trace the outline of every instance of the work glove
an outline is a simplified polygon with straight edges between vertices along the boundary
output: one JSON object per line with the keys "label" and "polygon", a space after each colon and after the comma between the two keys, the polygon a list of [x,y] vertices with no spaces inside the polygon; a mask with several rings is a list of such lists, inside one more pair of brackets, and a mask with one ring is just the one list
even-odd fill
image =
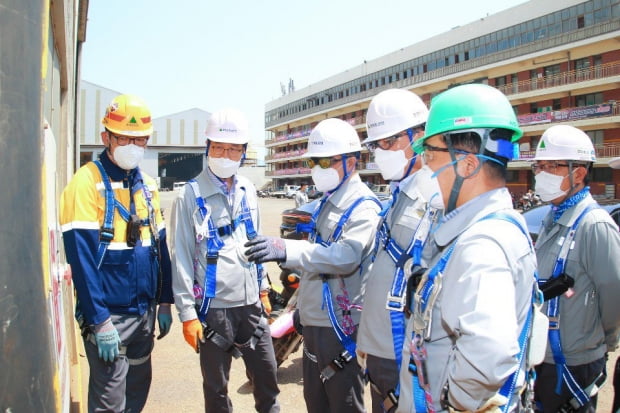
{"label": "work glove", "polygon": [[199,351],[199,341],[204,343],[203,330],[202,325],[198,319],[191,319],[193,320],[183,321],[183,334],[186,342],[198,353]]}
{"label": "work glove", "polygon": [[168,303],[161,303],[158,308],[157,317],[159,328],[160,335],[156,338],[159,340],[168,334],[170,330],[172,322],[171,309],[171,305]]}
{"label": "work glove", "polygon": [[244,252],[250,261],[254,261],[258,264],[271,261],[282,262],[286,261],[286,247],[283,238],[261,235],[257,236],[243,245],[246,247],[250,247]]}
{"label": "work glove", "polygon": [[269,291],[267,290],[262,290],[264,291],[260,291],[259,297],[265,311],[268,316],[271,313],[272,309],[271,303],[269,297]]}
{"label": "work glove", "polygon": [[103,322],[104,323],[99,324],[94,327],[95,333],[95,338],[98,349],[98,356],[105,361],[113,362],[119,355],[119,350],[121,342],[119,335],[110,318]]}

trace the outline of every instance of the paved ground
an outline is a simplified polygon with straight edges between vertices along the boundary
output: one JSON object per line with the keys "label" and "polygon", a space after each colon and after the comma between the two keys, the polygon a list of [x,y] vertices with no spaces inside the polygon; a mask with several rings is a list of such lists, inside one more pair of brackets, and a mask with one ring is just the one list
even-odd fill
{"label": "paved ground", "polygon": [[[162,413],[179,412],[196,413],[204,411],[201,385],[202,381],[197,354],[190,349],[183,339],[181,324],[176,316],[170,334],[156,344],[153,356],[154,377],[148,402],[144,411],[146,413]],[[296,413],[305,411],[302,389],[301,372],[301,349],[283,363],[278,372],[281,394],[279,398],[283,413],[291,412]],[[229,389],[229,393],[236,412],[254,412],[252,393],[245,376],[243,361],[239,359],[233,361]],[[280,214],[282,210],[294,207],[294,200],[261,198],[260,202],[263,233],[270,235],[279,235]],[[612,389],[610,380],[601,393],[598,412],[611,412]],[[173,192],[162,193],[162,206],[167,209],[165,214],[168,219]],[[267,267],[274,282],[278,281],[279,271],[277,265],[271,264]],[[620,352],[616,352],[611,356],[608,371],[613,373],[613,363]],[[369,388],[366,388],[366,406],[370,406]],[[86,359],[83,364],[87,370]],[[87,378],[87,371],[82,377]]]}

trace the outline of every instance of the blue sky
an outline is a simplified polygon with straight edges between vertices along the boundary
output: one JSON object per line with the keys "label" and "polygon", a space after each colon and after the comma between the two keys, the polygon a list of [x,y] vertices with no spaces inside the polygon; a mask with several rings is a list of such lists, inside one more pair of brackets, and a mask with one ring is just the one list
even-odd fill
{"label": "blue sky", "polygon": [[230,105],[245,112],[250,122],[251,138],[255,146],[261,147],[264,136],[264,109],[266,103],[281,96],[281,83],[286,84],[292,78],[297,90],[328,77],[435,35],[525,2],[525,0],[473,0],[463,1],[449,0],[441,2],[421,0],[318,0],[303,2],[292,0],[175,0],[90,0],[86,38],[83,48],[81,77],[85,80],[124,93],[131,93],[144,97],[155,117],[196,107],[211,112]]}

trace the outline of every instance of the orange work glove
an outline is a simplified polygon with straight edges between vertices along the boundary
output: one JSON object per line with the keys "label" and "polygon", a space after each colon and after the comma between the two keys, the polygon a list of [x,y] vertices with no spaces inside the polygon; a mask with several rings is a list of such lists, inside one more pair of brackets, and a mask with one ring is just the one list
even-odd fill
{"label": "orange work glove", "polygon": [[271,313],[272,309],[268,294],[268,290],[264,290],[260,292],[259,296],[266,313],[269,315]]}
{"label": "orange work glove", "polygon": [[198,353],[199,351],[199,340],[204,342],[203,333],[203,329],[202,325],[198,319],[191,319],[183,322],[183,334],[186,342]]}

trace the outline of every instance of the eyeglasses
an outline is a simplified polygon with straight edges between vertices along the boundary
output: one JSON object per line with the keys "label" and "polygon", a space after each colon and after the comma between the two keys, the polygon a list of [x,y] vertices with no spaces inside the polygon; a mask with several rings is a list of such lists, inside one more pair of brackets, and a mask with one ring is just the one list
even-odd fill
{"label": "eyeglasses", "polygon": [[[530,166],[534,174],[539,174],[537,173],[542,172],[555,173],[558,167],[569,167],[569,164],[563,164],[556,162],[545,163],[547,164],[538,163],[534,163]],[[582,166],[580,165],[573,165],[576,166]]]}
{"label": "eyeglasses", "polygon": [[307,167],[311,169],[315,167],[314,166],[318,165],[319,166],[323,169],[327,169],[341,161],[342,161],[342,156],[341,158],[337,158],[325,157],[320,158],[312,157],[314,158],[307,159],[306,162]]}
{"label": "eyeglasses", "polygon": [[[425,162],[426,163],[434,161],[434,152],[439,152],[450,153],[449,149],[446,147],[438,147],[425,143],[421,144],[423,149],[422,156]],[[453,149],[454,153],[466,155],[471,153],[463,150]]]}
{"label": "eyeglasses", "polygon": [[222,145],[211,144],[209,150],[209,154],[218,157],[222,156],[226,152],[232,161],[240,158],[243,152],[243,145],[235,146],[230,146],[226,147]]}
{"label": "eyeglasses", "polygon": [[149,137],[129,137],[120,135],[116,135],[110,132],[109,131],[110,136],[116,138],[118,146],[125,146],[129,144],[130,143],[132,143],[138,146],[143,147],[147,144]]}
{"label": "eyeglasses", "polygon": [[365,143],[366,146],[370,152],[374,152],[378,147],[384,150],[390,150],[397,140],[403,136],[407,136],[407,132],[402,132],[398,134],[390,137],[384,138],[376,141]]}

